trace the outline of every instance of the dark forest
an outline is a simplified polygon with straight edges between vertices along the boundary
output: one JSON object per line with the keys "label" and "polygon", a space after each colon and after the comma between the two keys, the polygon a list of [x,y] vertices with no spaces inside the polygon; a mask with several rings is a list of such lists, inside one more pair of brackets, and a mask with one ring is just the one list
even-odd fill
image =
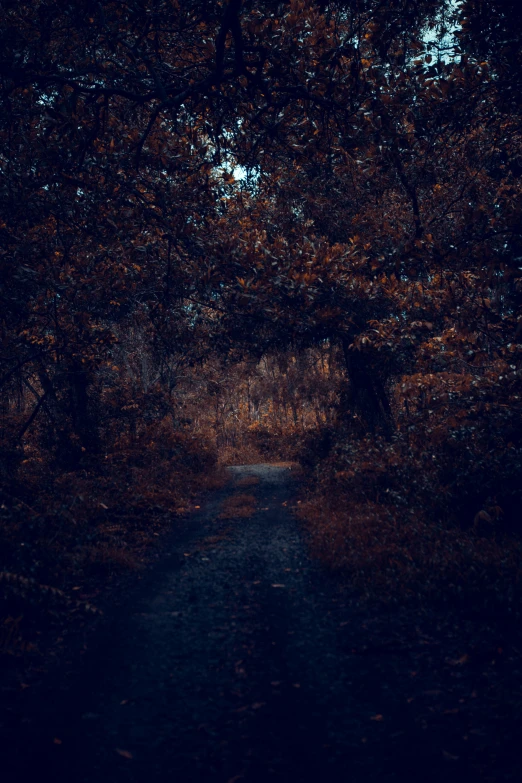
{"label": "dark forest", "polygon": [[[9,0],[0,3],[0,641],[0,729],[14,746],[32,747],[57,781],[136,780],[220,783],[435,780],[516,781],[521,702],[522,531],[522,9],[516,0],[259,0]],[[341,653],[378,668],[358,674],[373,694],[381,686],[409,711],[403,727],[376,704],[361,718],[363,696],[324,702],[339,726],[317,740],[321,699],[349,669],[324,626],[301,619],[311,661],[318,648],[338,662],[325,665],[323,685],[293,684],[275,708],[266,693],[235,706],[245,747],[233,745],[220,718],[193,706],[193,750],[154,751],[155,767],[133,733],[141,718],[129,722],[128,749],[93,734],[80,752],[77,726],[68,739],[44,734],[46,695],[86,651],[85,681],[95,682],[103,653],[122,661],[134,644],[124,624],[111,642],[108,618],[123,618],[122,595],[153,596],[154,571],[167,573],[164,557],[180,547],[180,570],[239,557],[240,542],[260,524],[256,547],[273,546],[286,525],[300,541],[296,563],[282,563],[295,544],[263,556],[268,574],[281,553],[281,574],[266,578],[280,599],[292,575],[311,568],[309,582],[292,590],[318,602],[316,617],[331,617],[350,638]],[[269,686],[277,691],[292,654],[281,653]],[[265,583],[251,562],[237,586]],[[193,602],[207,604],[211,584],[195,582]],[[76,699],[72,673],[55,713]],[[203,641],[179,633],[172,640],[194,652]],[[94,758],[91,772],[73,767],[76,752]],[[232,587],[214,611],[234,615]],[[248,654],[266,661],[263,638]],[[287,617],[301,617],[299,605],[287,604]],[[248,681],[241,659],[233,676]],[[219,593],[225,566],[212,578]],[[324,610],[325,594],[341,609]],[[34,774],[19,767],[17,781]]]}

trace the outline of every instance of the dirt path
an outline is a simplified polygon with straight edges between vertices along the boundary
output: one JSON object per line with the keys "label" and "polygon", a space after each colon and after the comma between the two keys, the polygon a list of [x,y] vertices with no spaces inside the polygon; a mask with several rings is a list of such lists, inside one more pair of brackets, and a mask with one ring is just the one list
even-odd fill
{"label": "dirt path", "polygon": [[[359,616],[340,587],[309,560],[295,520],[286,508],[293,492],[290,471],[282,467],[259,465],[231,469],[236,480],[252,474],[261,480],[254,489],[259,507],[253,518],[236,520],[225,536],[218,516],[221,501],[235,489],[222,490],[192,521],[194,525],[181,544],[172,540],[170,550],[105,623],[85,653],[81,667],[73,663],[56,684],[41,692],[12,742],[11,775],[17,781],[40,779],[71,783],[165,781],[184,783],[261,783],[267,781],[349,781],[466,780],[478,747],[487,745],[487,737],[463,738],[466,728],[458,723],[462,704],[446,714],[440,725],[419,719],[418,694],[450,692],[449,696],[424,696],[427,716],[429,699],[449,698],[458,679],[446,686],[440,660],[461,653],[463,629],[453,649],[443,649],[418,626],[422,618],[404,618],[394,638],[383,638],[383,619]],[[371,649],[371,623],[378,623],[376,650]],[[499,767],[498,776],[482,780],[510,780]]]}

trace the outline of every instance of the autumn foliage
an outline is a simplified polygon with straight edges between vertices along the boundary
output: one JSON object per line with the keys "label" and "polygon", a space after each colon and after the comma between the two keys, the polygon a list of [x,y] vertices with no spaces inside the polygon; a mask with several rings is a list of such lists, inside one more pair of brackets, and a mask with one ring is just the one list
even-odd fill
{"label": "autumn foliage", "polygon": [[[327,561],[355,569],[351,540],[359,540],[364,572],[401,580],[398,563],[416,561],[407,585],[429,572],[436,584],[459,582],[451,573],[507,574],[502,585],[519,580],[515,556],[521,531],[521,226],[520,39],[522,19],[518,4],[498,0],[358,2],[202,2],[71,3],[26,1],[1,6],[0,299],[0,443],[5,573],[59,580],[83,535],[98,537],[118,558],[110,536],[125,538],[129,520],[159,508],[176,513],[213,463],[300,456],[310,473],[313,496],[307,500],[315,543]],[[42,566],[60,540],[64,564]],[[35,557],[20,556],[21,533],[34,547]]]}

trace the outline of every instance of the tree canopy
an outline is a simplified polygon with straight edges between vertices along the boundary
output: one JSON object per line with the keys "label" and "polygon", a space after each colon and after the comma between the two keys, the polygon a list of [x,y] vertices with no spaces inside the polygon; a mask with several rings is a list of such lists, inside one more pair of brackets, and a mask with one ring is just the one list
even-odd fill
{"label": "tree canopy", "polygon": [[228,362],[331,346],[344,379],[337,375],[339,425],[361,438],[369,434],[414,450],[421,463],[441,444],[467,459],[462,481],[479,504],[480,486],[494,453],[509,490],[520,455],[521,243],[520,14],[517,3],[437,0],[349,0],[343,2],[167,0],[81,3],[34,1],[1,4],[1,148],[0,159],[3,454],[10,465],[21,462],[33,433],[41,449],[70,466],[102,452],[149,417],[182,419],[183,404],[176,391],[184,374],[215,360]]}

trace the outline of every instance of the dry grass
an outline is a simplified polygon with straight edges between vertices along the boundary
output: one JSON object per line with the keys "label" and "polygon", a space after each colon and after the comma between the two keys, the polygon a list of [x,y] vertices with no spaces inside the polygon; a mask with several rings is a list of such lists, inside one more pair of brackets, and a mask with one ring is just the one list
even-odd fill
{"label": "dry grass", "polygon": [[331,569],[345,572],[353,584],[365,594],[388,601],[400,600],[406,597],[447,599],[466,598],[482,605],[500,605],[516,607],[520,601],[522,590],[522,544],[511,539],[478,536],[475,532],[420,520],[416,515],[406,512],[400,517],[380,503],[355,504],[345,497],[314,496],[299,505],[298,515],[304,520],[309,532],[312,551]]}
{"label": "dry grass", "polygon": [[213,535],[207,536],[201,541],[197,550],[201,552],[214,547],[226,540],[229,535],[232,531],[232,527],[227,525],[220,530],[219,533]]}
{"label": "dry grass", "polygon": [[236,482],[236,486],[244,488],[245,487],[254,486],[259,484],[260,479],[256,476],[250,475],[252,476],[245,476],[241,478]]}
{"label": "dry grass", "polygon": [[256,448],[250,445],[242,445],[238,447],[226,447],[222,448],[218,456],[219,464],[225,466],[243,465],[258,464],[264,462],[266,459]]}
{"label": "dry grass", "polygon": [[210,492],[222,489],[230,480],[230,474],[224,465],[217,465],[213,470],[208,473],[201,475],[198,479],[198,491]]}
{"label": "dry grass", "polygon": [[222,510],[219,516],[222,519],[227,519],[250,518],[254,513],[256,509],[256,498],[252,495],[240,493],[227,498],[222,505]]}
{"label": "dry grass", "polygon": [[84,568],[87,573],[91,575],[111,575],[116,572],[137,570],[141,568],[143,564],[136,552],[128,548],[124,544],[114,545],[102,542],[90,547],[84,548]]}
{"label": "dry grass", "polygon": [[[142,568],[165,534],[170,531],[182,512],[194,507],[202,493],[221,489],[231,478],[228,471],[210,464],[193,468],[187,460],[144,456],[142,462],[123,452],[115,452],[97,469],[55,474],[46,464],[27,462],[24,466],[24,482],[0,491],[0,548],[6,573],[14,575],[8,590],[0,589],[0,653],[7,648],[20,651],[19,636],[28,644],[39,643],[38,635],[42,628],[69,622],[69,615],[77,613],[78,596],[86,596],[86,601],[98,604],[110,589]],[[63,597],[51,606],[48,599],[53,590]],[[23,617],[15,633],[11,618]],[[28,578],[31,583],[31,589],[24,583]]]}

